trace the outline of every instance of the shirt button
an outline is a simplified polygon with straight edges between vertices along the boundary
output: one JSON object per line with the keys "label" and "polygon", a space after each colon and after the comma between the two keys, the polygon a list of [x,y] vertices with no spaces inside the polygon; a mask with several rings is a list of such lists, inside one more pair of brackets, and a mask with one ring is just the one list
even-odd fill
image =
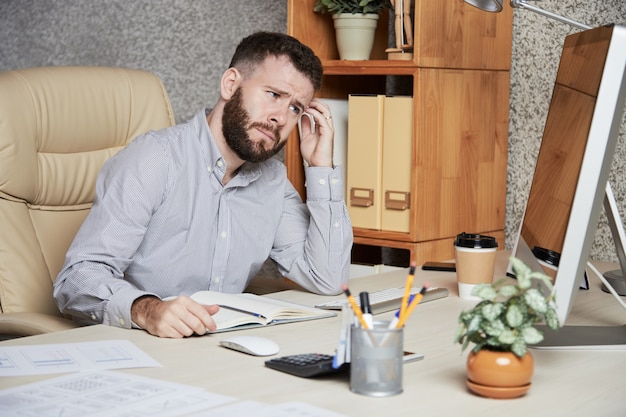
{"label": "shirt button", "polygon": [[332,184],[335,184],[339,183],[339,180],[335,178],[334,177],[331,181]]}
{"label": "shirt button", "polygon": [[207,168],[208,173],[212,173],[212,169],[210,166],[208,167]]}
{"label": "shirt button", "polygon": [[221,279],[220,277],[216,277],[214,280],[215,283],[218,284],[220,283]]}
{"label": "shirt button", "polygon": [[221,168],[222,166],[223,168],[223,164],[224,164],[222,160],[221,159],[217,161],[217,166]]}
{"label": "shirt button", "polygon": [[223,230],[220,234],[220,236],[223,240],[224,239],[227,237],[227,233],[224,231]]}
{"label": "shirt button", "polygon": [[339,228],[340,226],[339,222],[336,222],[332,225],[336,228]]}
{"label": "shirt button", "polygon": [[96,320],[96,315],[92,313],[91,315],[91,319],[94,320]]}
{"label": "shirt button", "polygon": [[319,182],[320,185],[324,185],[326,184],[326,180],[324,179],[320,179]]}
{"label": "shirt button", "polygon": [[120,325],[123,326],[125,326],[125,321],[121,316],[118,320]]}

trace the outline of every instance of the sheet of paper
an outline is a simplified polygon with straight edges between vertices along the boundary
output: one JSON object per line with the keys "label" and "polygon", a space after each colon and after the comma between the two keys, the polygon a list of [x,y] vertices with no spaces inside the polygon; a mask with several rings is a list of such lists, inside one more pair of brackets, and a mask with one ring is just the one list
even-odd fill
{"label": "sheet of paper", "polygon": [[115,371],[99,370],[100,371],[80,372],[0,391],[0,416],[45,417],[59,416],[70,417],[139,417],[143,416],[158,417],[180,416],[221,405],[237,400],[231,397],[207,392],[201,388],[168,382]]}
{"label": "sheet of paper", "polygon": [[188,417],[221,417],[244,416],[267,417],[346,417],[342,414],[339,414],[322,408],[305,403],[296,401],[279,404],[266,404],[255,401],[241,401],[232,403],[195,414]]}
{"label": "sheet of paper", "polygon": [[4,346],[0,347],[0,377],[57,373],[102,369],[112,369],[146,367],[160,367],[160,364],[129,341],[125,340],[109,340],[105,341],[59,344]]}
{"label": "sheet of paper", "polygon": [[239,400],[235,398],[205,391],[202,388],[124,373],[107,370],[97,370],[75,373],[0,391],[0,415],[4,417],[20,416],[25,417],[144,417],[175,417],[179,416],[198,417],[230,417],[236,415],[253,415],[259,417],[342,417],[343,415],[315,406],[297,401],[279,404],[267,404],[255,401]]}

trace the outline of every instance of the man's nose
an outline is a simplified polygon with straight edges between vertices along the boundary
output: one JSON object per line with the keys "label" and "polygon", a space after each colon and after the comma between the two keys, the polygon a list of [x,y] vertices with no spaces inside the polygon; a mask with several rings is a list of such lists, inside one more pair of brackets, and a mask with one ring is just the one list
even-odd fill
{"label": "man's nose", "polygon": [[287,113],[289,110],[289,106],[278,105],[270,112],[270,122],[279,126],[283,126],[286,122],[287,118]]}

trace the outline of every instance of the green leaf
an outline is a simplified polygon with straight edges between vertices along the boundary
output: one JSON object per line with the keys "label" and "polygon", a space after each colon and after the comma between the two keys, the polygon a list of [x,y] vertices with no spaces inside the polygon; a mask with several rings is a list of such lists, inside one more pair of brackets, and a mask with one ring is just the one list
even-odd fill
{"label": "green leaf", "polygon": [[500,335],[507,328],[501,320],[494,320],[492,321],[485,321],[482,326],[482,329],[487,335],[496,337]]}
{"label": "green leaf", "polygon": [[344,13],[360,14],[363,13],[378,13],[383,10],[392,8],[391,2],[388,0],[317,0],[314,6],[314,12],[335,14]]}
{"label": "green leaf", "polygon": [[462,351],[464,351],[469,345],[469,339],[465,339],[462,345]]}
{"label": "green leaf", "polygon": [[540,331],[535,328],[531,326],[522,329],[521,335],[523,339],[526,344],[535,344],[540,342],[544,339],[543,335]]}
{"label": "green leaf", "polygon": [[517,336],[513,331],[509,330],[505,330],[499,335],[498,340],[501,343],[505,345],[509,345],[513,344],[516,340]]}
{"label": "green leaf", "polygon": [[553,286],[551,278],[545,274],[540,272],[534,272],[529,276],[533,279],[536,279],[541,281],[548,291],[548,292],[552,292],[553,290]]}
{"label": "green leaf", "polygon": [[494,288],[489,284],[478,284],[472,291],[472,295],[482,298],[484,300],[493,300],[496,298],[497,294]]}
{"label": "green leaf", "polygon": [[521,309],[516,305],[510,305],[506,313],[506,321],[509,326],[513,328],[519,327],[524,321],[524,315]]}
{"label": "green leaf", "polygon": [[558,329],[560,326],[559,320],[556,312],[553,308],[549,308],[545,316],[546,325],[550,328],[554,330]]}
{"label": "green leaf", "polygon": [[511,352],[513,352],[516,356],[520,358],[524,356],[527,352],[527,348],[526,343],[520,340],[517,340],[516,342],[512,344],[511,348]]}
{"label": "green leaf", "polygon": [[494,320],[501,314],[503,307],[501,304],[487,303],[489,304],[485,304],[481,309],[481,312],[485,320],[489,320],[490,321]]}
{"label": "green leaf", "polygon": [[477,315],[473,316],[467,327],[468,329],[468,333],[470,333],[478,331],[480,327],[481,320],[481,316]]}
{"label": "green leaf", "polygon": [[477,343],[472,351],[475,353],[478,353],[485,345],[484,343],[480,343],[480,344]]}
{"label": "green leaf", "polygon": [[510,285],[505,285],[501,287],[499,291],[499,295],[502,297],[507,298],[511,297],[517,294],[518,290],[516,286],[512,285],[508,284]]}
{"label": "green leaf", "polygon": [[539,290],[534,288],[530,288],[524,295],[524,300],[528,305],[528,306],[534,310],[538,313],[543,314],[547,312],[548,308],[548,304],[546,300]]}
{"label": "green leaf", "polygon": [[525,289],[530,288],[531,284],[530,274],[532,272],[530,268],[520,260],[514,257],[511,257],[510,260],[514,273],[517,279],[518,285],[521,289]]}

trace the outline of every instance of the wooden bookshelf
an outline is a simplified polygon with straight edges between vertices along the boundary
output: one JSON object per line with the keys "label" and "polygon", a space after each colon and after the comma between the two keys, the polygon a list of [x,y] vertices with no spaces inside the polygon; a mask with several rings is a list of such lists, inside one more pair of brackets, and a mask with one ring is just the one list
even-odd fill
{"label": "wooden bookshelf", "polygon": [[[487,13],[466,4],[462,0],[428,1],[416,0],[413,20],[415,45],[413,61],[387,60],[385,52],[388,42],[388,14],[381,14],[371,61],[339,61],[331,15],[313,13],[314,0],[288,0],[288,33],[312,48],[321,59],[324,67],[323,86],[317,96],[324,98],[347,98],[349,94],[387,94],[387,77],[394,76],[406,79],[414,102],[413,148],[407,150],[411,155],[410,228],[408,233],[360,228],[354,228],[355,244],[376,247],[386,247],[409,250],[410,258],[420,264],[428,260],[452,259],[454,255],[452,241],[459,232],[485,233],[496,236],[500,244],[504,245],[504,235],[507,171],[507,153],[512,27],[512,10],[507,4],[501,14]],[[304,178],[298,138],[295,132],[285,148],[285,160],[289,177],[301,194],[305,195]]]}

